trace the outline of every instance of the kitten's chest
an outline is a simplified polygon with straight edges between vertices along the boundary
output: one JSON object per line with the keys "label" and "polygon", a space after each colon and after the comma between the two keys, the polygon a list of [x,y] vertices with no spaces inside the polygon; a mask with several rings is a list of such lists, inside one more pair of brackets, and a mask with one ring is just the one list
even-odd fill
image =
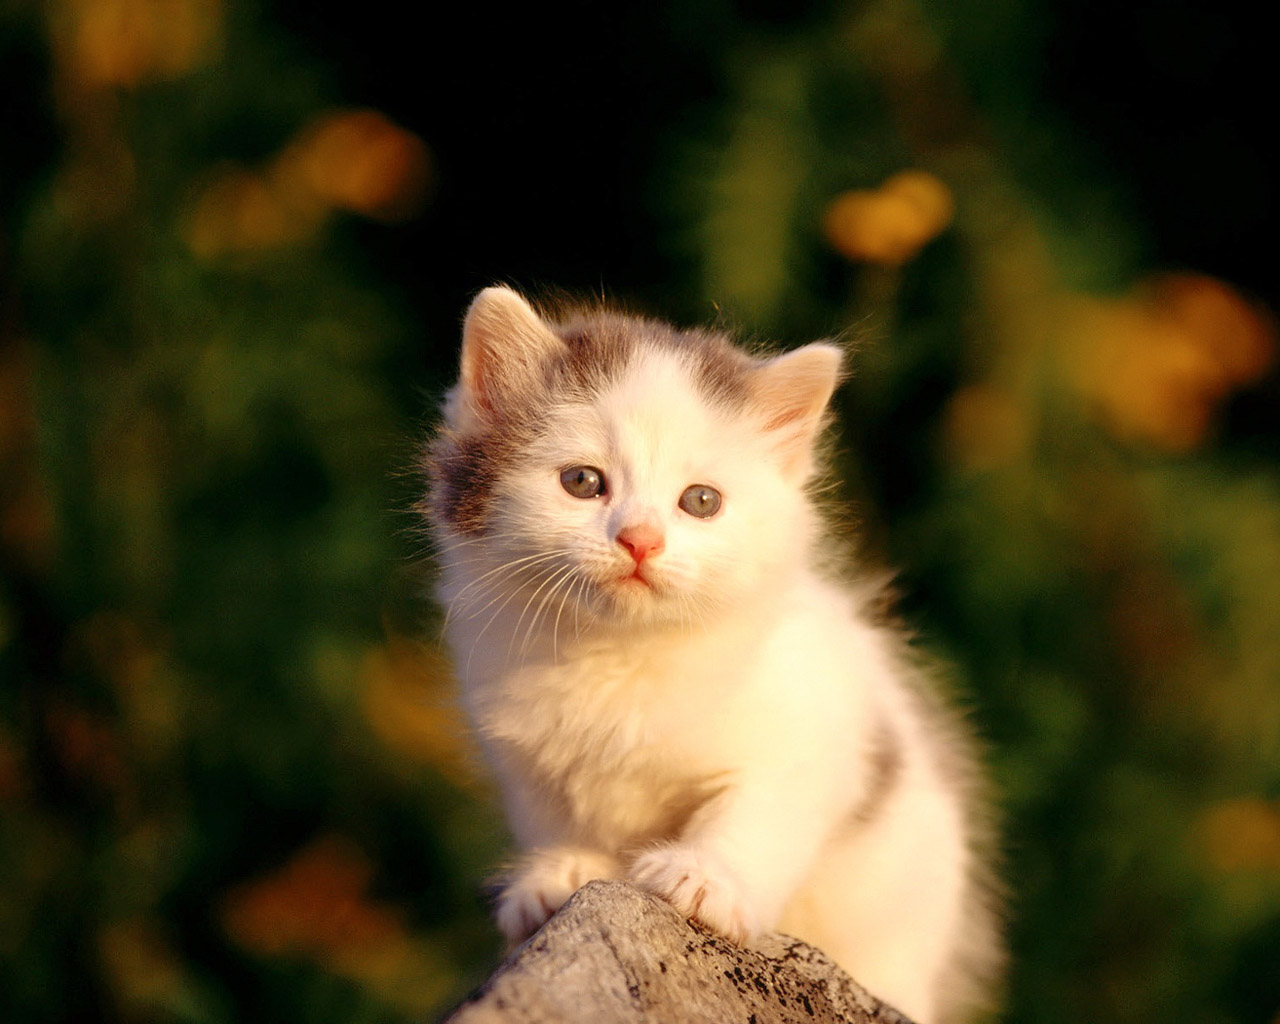
{"label": "kitten's chest", "polygon": [[553,669],[526,668],[505,683],[505,698],[482,703],[477,718],[483,735],[539,791],[548,795],[574,834],[615,846],[638,843],[676,834],[693,812],[723,787],[728,775],[698,740],[700,695],[681,692],[671,666],[660,659],[601,657]]}

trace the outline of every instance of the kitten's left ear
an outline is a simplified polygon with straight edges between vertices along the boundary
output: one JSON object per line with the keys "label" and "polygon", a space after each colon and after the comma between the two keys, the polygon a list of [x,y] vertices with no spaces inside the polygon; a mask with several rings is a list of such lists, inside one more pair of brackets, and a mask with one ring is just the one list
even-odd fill
{"label": "kitten's left ear", "polygon": [[784,472],[800,483],[813,471],[813,444],[824,419],[825,409],[839,380],[843,354],[837,346],[820,342],[810,344],[771,359],[754,370],[751,379],[753,404],[762,416],[765,432],[770,435],[783,459]]}

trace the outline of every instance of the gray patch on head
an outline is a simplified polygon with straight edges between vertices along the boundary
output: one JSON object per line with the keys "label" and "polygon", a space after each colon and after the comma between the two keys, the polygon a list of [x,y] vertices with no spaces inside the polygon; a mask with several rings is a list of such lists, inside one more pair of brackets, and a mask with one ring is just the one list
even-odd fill
{"label": "gray patch on head", "polygon": [[500,459],[496,458],[494,448],[484,444],[480,436],[464,437],[442,432],[427,448],[424,458],[428,480],[428,498],[424,504],[428,517],[437,523],[446,523],[460,533],[471,534],[482,530],[495,476]]}
{"label": "gray patch on head", "polygon": [[741,405],[748,396],[747,377],[756,360],[735,347],[727,336],[702,330],[681,330],[659,321],[604,311],[594,311],[582,314],[553,327],[566,344],[569,354],[559,370],[564,380],[575,392],[594,394],[618,379],[641,351],[667,352],[676,355],[687,368],[702,394],[708,401],[733,406]]}
{"label": "gray patch on head", "polygon": [[431,521],[463,534],[475,535],[484,532],[490,515],[495,481],[544,430],[550,408],[565,401],[591,401],[621,377],[642,351],[673,352],[687,368],[704,399],[721,407],[740,408],[748,399],[748,375],[758,361],[735,347],[726,335],[699,330],[679,330],[659,321],[599,309],[575,311],[547,325],[565,342],[564,354],[546,361],[540,385],[510,395],[484,430],[465,435],[443,428],[424,450],[423,463],[428,480],[428,496],[422,507]]}

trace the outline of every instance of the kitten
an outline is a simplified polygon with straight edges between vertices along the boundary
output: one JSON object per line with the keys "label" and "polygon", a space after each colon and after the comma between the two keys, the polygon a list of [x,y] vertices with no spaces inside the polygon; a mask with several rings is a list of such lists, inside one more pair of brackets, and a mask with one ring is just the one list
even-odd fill
{"label": "kitten", "polygon": [[972,760],[963,730],[928,695],[896,636],[870,619],[866,595],[822,569],[830,544],[805,489],[817,471],[815,449],[841,369],[841,351],[821,342],[768,358],[750,356],[722,336],[589,308],[552,322],[507,288],[488,288],[475,299],[464,322],[460,378],[446,398],[443,426],[425,456],[430,485],[424,506],[439,547],[447,633],[469,713],[500,784],[510,825],[523,853],[497,903],[497,924],[512,944],[530,935],[588,879],[625,878],[737,943],[776,928],[822,948],[868,989],[923,1024],[966,1020],[986,999],[1001,956]]}

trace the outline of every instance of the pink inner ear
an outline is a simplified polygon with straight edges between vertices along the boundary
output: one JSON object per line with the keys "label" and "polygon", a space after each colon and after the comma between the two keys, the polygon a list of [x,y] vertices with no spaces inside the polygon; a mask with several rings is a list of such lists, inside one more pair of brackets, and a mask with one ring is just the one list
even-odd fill
{"label": "pink inner ear", "polygon": [[820,377],[815,376],[808,378],[793,374],[790,379],[774,379],[769,382],[771,386],[761,396],[765,417],[764,427],[767,432],[780,431],[795,435],[796,439],[806,441],[816,429],[830,393],[830,384],[825,384]]}
{"label": "pink inner ear", "polygon": [[779,411],[765,423],[765,430],[771,432],[780,429],[806,417],[808,410],[797,407],[793,407]]}
{"label": "pink inner ear", "polygon": [[772,435],[772,443],[782,455],[786,472],[801,479],[812,469],[810,449],[823,420],[823,412],[838,379],[840,360],[840,350],[822,343],[815,343],[774,358],[760,366],[755,372],[756,401],[766,434]]}
{"label": "pink inner ear", "polygon": [[526,301],[508,288],[493,287],[484,290],[476,297],[468,311],[463,332],[462,384],[474,413],[483,419],[492,419],[502,408],[505,393],[534,383],[543,360],[563,344]]}
{"label": "pink inner ear", "polygon": [[493,357],[487,346],[481,346],[468,361],[464,369],[464,378],[466,387],[478,412],[487,418],[496,412],[496,407],[491,398],[491,384],[490,375],[486,372],[487,360]]}

